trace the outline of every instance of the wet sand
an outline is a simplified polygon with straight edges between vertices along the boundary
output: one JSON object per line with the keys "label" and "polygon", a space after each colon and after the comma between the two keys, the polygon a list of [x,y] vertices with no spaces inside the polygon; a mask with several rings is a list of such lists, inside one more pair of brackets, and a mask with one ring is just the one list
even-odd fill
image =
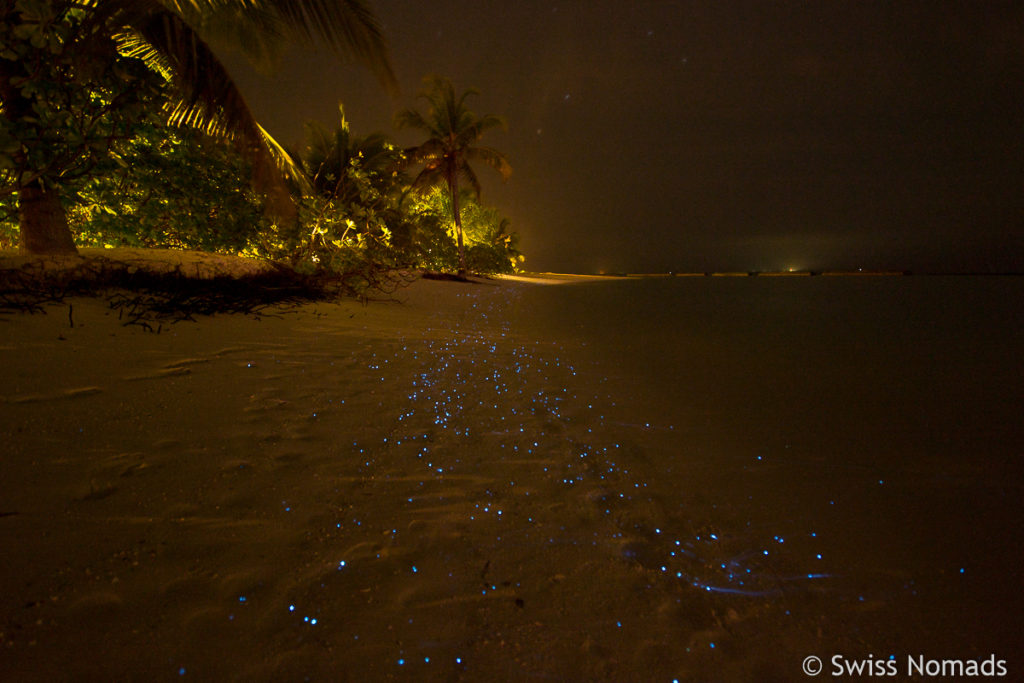
{"label": "wet sand", "polygon": [[681,437],[631,421],[629,404],[579,350],[510,323],[508,312],[534,283],[510,280],[472,284],[422,280],[395,294],[399,302],[312,304],[278,317],[215,316],[152,333],[122,326],[100,300],[75,299],[73,328],[63,306],[0,321],[0,420],[7,454],[0,460],[0,545],[0,677],[4,680],[601,680],[794,680],[805,653],[867,652],[878,643],[873,616],[892,608],[873,598],[850,605],[831,577],[749,547],[730,530],[729,482],[711,488],[699,465],[665,464],[657,449]]}
{"label": "wet sand", "polygon": [[648,572],[620,550],[631,541],[599,513],[610,497],[629,487],[630,473],[578,438],[599,421],[560,351],[522,339],[501,325],[501,310],[523,283],[473,284],[422,281],[397,295],[404,303],[314,305],[276,319],[224,316],[176,325],[159,335],[122,327],[99,300],[74,300],[74,329],[59,305],[45,315],[17,316],[3,323],[3,482],[0,528],[3,541],[0,672],[5,680],[162,679],[183,675],[203,680],[386,679],[392,677],[481,680],[537,676],[645,679],[651,667],[678,668],[686,646],[713,638],[718,625],[710,613],[683,627],[673,600],[650,590]]}

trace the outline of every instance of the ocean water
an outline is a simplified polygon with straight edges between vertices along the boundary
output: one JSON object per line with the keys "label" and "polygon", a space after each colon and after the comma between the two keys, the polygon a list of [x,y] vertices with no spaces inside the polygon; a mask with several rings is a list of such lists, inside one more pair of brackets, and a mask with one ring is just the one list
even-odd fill
{"label": "ocean water", "polygon": [[[643,471],[643,493],[666,524],[691,530],[690,549],[701,569],[681,572],[699,590],[789,606],[818,624],[819,655],[856,642],[862,656],[1010,657],[1020,651],[1024,470],[1024,278],[1008,277],[692,277],[632,279],[526,289],[512,304],[511,328],[538,339],[551,339],[583,360],[581,367],[608,403],[601,438],[625,444],[633,467]],[[650,543],[637,550],[640,560],[671,575],[673,555],[649,528]]]}

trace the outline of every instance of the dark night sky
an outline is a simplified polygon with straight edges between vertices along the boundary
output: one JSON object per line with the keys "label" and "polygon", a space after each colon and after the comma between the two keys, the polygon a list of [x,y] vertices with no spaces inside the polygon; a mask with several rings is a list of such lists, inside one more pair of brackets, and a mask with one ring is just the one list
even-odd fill
{"label": "dark night sky", "polygon": [[910,2],[869,0],[633,2],[593,0],[500,2],[373,0],[385,29],[402,92],[393,100],[363,67],[339,63],[331,52],[291,49],[269,77],[228,60],[259,119],[284,143],[297,143],[309,118],[333,125],[340,100],[356,133],[386,132],[403,144],[418,143],[414,132],[395,133],[390,123],[397,108],[412,105],[423,75],[435,73],[482,92],[472,103],[477,112],[504,115],[510,130],[490,132],[483,140],[507,153],[515,173],[505,186],[490,169],[480,170],[485,202],[499,206],[520,234],[529,269],[570,271],[763,270],[788,268],[875,268],[1024,271],[1024,3],[980,0]]}

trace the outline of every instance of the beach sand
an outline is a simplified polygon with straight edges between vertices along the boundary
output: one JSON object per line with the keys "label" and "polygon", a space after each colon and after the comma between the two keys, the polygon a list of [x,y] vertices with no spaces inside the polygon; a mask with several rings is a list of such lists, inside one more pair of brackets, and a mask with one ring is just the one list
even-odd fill
{"label": "beach sand", "polygon": [[[857,572],[860,553],[872,542],[878,494],[847,495],[868,537],[852,543],[803,535],[815,487],[827,481],[854,490],[848,475],[815,478],[817,460],[799,470],[760,461],[727,469],[701,449],[701,429],[637,423],[636,393],[577,347],[544,332],[543,318],[524,303],[539,284],[568,285],[588,280],[549,275],[466,282],[419,280],[379,300],[318,303],[259,316],[221,315],[162,326],[160,334],[123,324],[102,299],[79,298],[48,306],[46,314],[0,315],[0,483],[0,681],[109,680],[342,680],[787,681],[801,678],[805,654],[1007,656],[1018,637],[1002,622],[966,641],[948,606],[977,604],[962,622],[1000,614],[992,596],[1006,596],[1004,584],[927,602],[957,583],[943,575],[927,586],[905,576]],[[754,423],[767,404],[726,393],[693,398],[741,412],[731,424]],[[762,518],[794,532],[763,546],[749,521]],[[1011,561],[981,552],[972,572],[989,556],[998,578]],[[849,578],[815,573],[820,566],[853,568]],[[824,516],[816,523],[842,530],[850,525]]]}
{"label": "beach sand", "polygon": [[161,335],[122,325],[102,300],[80,298],[49,306],[45,315],[6,315],[0,323],[0,428],[4,435],[0,503],[0,680],[26,680],[414,680],[649,680],[701,671],[740,614],[717,610],[697,591],[687,600],[657,583],[659,569],[640,561],[655,532],[644,520],[644,499],[633,494],[640,476],[598,437],[608,396],[554,344],[521,337],[503,321],[502,312],[529,282],[510,280],[474,284],[419,280],[387,301],[310,304],[278,316],[223,315],[165,326]]}

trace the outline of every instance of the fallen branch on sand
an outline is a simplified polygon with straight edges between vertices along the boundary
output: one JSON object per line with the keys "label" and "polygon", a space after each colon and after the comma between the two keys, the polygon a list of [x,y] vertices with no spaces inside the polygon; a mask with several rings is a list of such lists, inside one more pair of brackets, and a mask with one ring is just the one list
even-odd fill
{"label": "fallen branch on sand", "polygon": [[421,276],[424,279],[460,282],[474,284],[478,282],[464,275],[433,271],[424,271]]}

